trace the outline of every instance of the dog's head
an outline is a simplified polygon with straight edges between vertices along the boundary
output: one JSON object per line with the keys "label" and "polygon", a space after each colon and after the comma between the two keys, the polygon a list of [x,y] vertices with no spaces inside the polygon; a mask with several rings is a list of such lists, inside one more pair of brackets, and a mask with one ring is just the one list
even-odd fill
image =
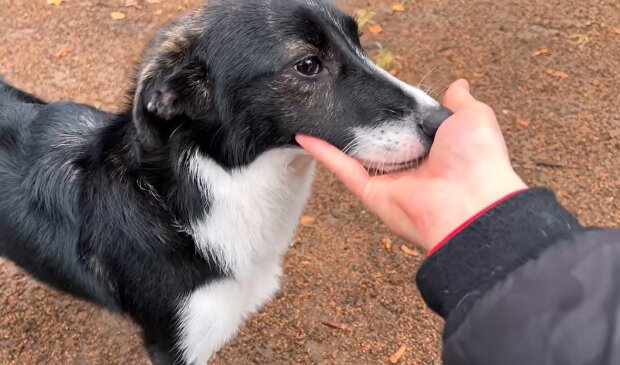
{"label": "dog's head", "polygon": [[374,64],[362,50],[355,20],[338,9],[327,0],[212,0],[195,14],[181,19],[162,30],[151,43],[138,77],[133,112],[140,138],[147,148],[157,148],[166,143],[174,133],[184,134],[202,151],[226,167],[234,167],[249,163],[264,151],[274,148],[295,146],[295,134],[308,134],[324,139],[363,162],[368,168],[386,172],[409,166],[427,153],[437,128],[451,114],[424,92],[397,79]]}

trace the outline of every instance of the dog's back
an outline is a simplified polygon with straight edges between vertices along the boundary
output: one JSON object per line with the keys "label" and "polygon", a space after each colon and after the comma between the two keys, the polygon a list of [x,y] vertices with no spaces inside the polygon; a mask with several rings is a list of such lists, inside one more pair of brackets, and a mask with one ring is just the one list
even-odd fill
{"label": "dog's back", "polygon": [[[0,192],[0,204],[4,208],[7,204],[8,198],[16,193],[11,187],[19,186],[24,168],[26,152],[25,145],[30,124],[44,106],[44,102],[37,98],[8,84],[0,76],[0,184],[3,188]],[[4,221],[3,217],[4,213],[0,212],[0,225]]]}
{"label": "dog's back", "polygon": [[25,92],[14,87],[10,85],[5,82],[2,76],[0,76],[0,104],[7,102],[18,102],[32,104],[45,104],[44,101],[31,94]]}
{"label": "dog's back", "polygon": [[[5,256],[28,270],[32,275],[59,288],[114,308],[113,302],[98,283],[78,265],[69,264],[77,260],[74,248],[79,236],[78,218],[75,214],[78,201],[74,191],[79,191],[79,174],[73,165],[78,151],[86,146],[88,130],[92,132],[96,110],[74,103],[58,103],[48,104],[36,97],[12,86],[0,79],[0,187],[0,256]],[[48,270],[50,265],[64,270]],[[59,243],[52,247],[46,244],[53,241]]]}

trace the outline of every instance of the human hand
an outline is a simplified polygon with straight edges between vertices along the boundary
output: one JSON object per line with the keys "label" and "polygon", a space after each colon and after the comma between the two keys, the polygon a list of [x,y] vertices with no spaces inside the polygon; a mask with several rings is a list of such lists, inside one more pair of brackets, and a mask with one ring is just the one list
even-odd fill
{"label": "human hand", "polygon": [[474,99],[469,92],[469,85],[464,79],[453,83],[447,91],[443,104],[454,112],[439,128],[427,159],[418,168],[382,176],[371,176],[359,162],[328,143],[314,137],[298,135],[297,140],[299,144],[343,181],[352,192],[395,233],[404,239],[426,250],[433,247],[459,226],[491,204],[513,192],[526,188],[525,184],[512,168],[505,142],[493,111],[490,107]]}

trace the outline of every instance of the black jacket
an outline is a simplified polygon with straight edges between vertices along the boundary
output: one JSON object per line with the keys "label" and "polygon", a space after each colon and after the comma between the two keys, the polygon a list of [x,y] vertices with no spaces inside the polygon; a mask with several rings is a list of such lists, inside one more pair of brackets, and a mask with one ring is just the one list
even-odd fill
{"label": "black jacket", "polygon": [[444,330],[443,359],[445,365],[620,365],[620,230],[587,229],[580,226],[574,218],[558,204],[553,193],[545,189],[530,189],[498,204],[459,232],[427,259],[417,274],[417,284],[427,304],[447,321]]}

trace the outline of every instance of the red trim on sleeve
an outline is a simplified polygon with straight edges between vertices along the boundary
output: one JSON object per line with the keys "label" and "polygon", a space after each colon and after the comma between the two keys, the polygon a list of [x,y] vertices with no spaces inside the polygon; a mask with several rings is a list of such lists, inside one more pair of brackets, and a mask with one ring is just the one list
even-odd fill
{"label": "red trim on sleeve", "polygon": [[513,192],[496,201],[485,208],[467,220],[459,226],[448,235],[426,253],[429,257],[437,251],[446,243],[474,221],[499,204],[520,193],[528,189],[521,189]]}

